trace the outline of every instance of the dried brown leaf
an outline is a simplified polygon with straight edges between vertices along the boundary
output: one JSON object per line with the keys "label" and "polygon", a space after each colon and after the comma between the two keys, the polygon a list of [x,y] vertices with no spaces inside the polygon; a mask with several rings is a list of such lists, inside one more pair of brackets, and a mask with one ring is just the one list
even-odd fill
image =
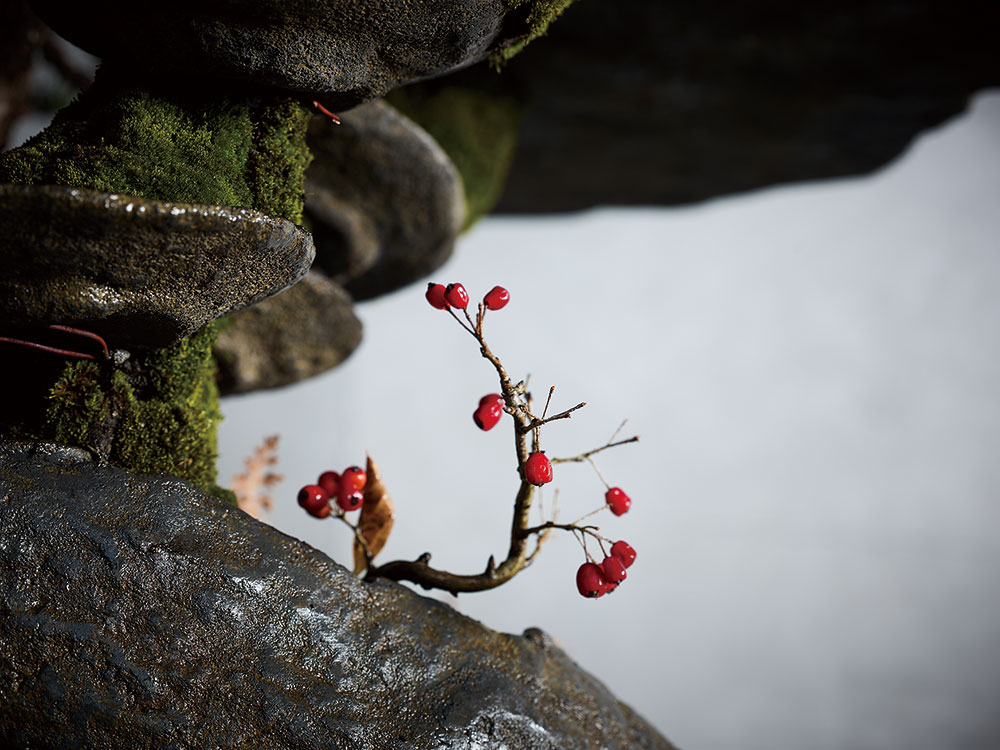
{"label": "dried brown leaf", "polygon": [[367,481],[364,491],[364,501],[359,520],[359,530],[367,548],[367,554],[364,546],[355,538],[354,546],[354,574],[359,574],[367,569],[370,561],[383,549],[390,534],[394,521],[394,505],[389,495],[377,466],[369,455],[366,464]]}

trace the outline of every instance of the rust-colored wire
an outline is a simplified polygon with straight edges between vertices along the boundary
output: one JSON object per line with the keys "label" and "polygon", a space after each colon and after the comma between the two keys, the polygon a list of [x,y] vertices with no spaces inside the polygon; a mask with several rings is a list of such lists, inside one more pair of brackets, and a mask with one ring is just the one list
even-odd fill
{"label": "rust-colored wire", "polygon": [[[48,345],[23,339],[0,336],[0,342],[16,344],[55,354],[85,359],[96,360],[96,356],[87,353]],[[68,326],[52,324],[47,328],[87,338],[100,343],[105,360],[111,357],[106,341],[102,337],[95,333]]]}

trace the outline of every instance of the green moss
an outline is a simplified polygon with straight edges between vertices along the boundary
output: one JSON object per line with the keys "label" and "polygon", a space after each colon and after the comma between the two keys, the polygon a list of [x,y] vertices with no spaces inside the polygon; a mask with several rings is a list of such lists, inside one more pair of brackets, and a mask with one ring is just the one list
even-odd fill
{"label": "green moss", "polygon": [[[252,208],[299,223],[302,219],[305,169],[311,159],[304,137],[311,112],[293,99],[205,95],[173,89],[148,90],[116,73],[102,69],[95,84],[55,117],[51,126],[19,148],[0,155],[0,182],[28,184],[59,184],[167,201]],[[215,484],[216,430],[220,416],[211,349],[220,325],[211,325],[174,347],[134,356],[120,367],[91,361],[39,366],[22,378],[27,404],[0,418],[3,433],[85,447],[128,470],[143,473],[166,473],[186,479],[231,502],[236,498]]]}
{"label": "green moss", "polygon": [[218,407],[219,399],[214,377],[215,367],[211,352],[218,330],[210,324],[193,336],[171,347],[138,357],[126,367],[114,368],[107,364],[88,361],[70,364],[50,392],[45,435],[58,442],[103,452],[114,464],[138,473],[165,473],[181,477],[219,495],[215,480],[217,425],[221,417]]}
{"label": "green moss", "polygon": [[219,99],[210,100],[173,93],[154,94],[137,88],[101,87],[100,82],[55,116],[51,126],[22,146],[0,156],[0,182],[27,184],[58,184],[138,196],[164,201],[198,203],[253,208],[298,222],[301,218],[304,190],[304,170],[311,157],[305,145],[305,128],[310,112],[289,98],[266,103]]}
{"label": "green moss", "polygon": [[293,100],[287,99],[274,105],[253,110],[257,124],[254,133],[254,139],[246,164],[247,181],[255,198],[255,208],[269,214],[286,218],[298,224],[302,224],[305,172],[313,157],[305,145],[311,112]]}
{"label": "green moss", "polygon": [[490,63],[495,69],[499,70],[512,58],[520,52],[531,42],[546,33],[550,24],[557,18],[572,4],[575,0],[504,0],[505,4],[513,11],[521,13],[523,23],[526,29],[524,33],[516,38],[506,47],[493,53],[490,57]]}
{"label": "green moss", "polygon": [[52,438],[57,442],[87,448],[91,448],[91,437],[100,425],[108,421],[111,410],[109,392],[97,362],[80,360],[69,364],[65,368],[62,376],[51,389],[47,416]]}
{"label": "green moss", "polygon": [[418,84],[392,91],[387,98],[390,103],[428,132],[446,152],[455,165],[463,181],[467,206],[465,230],[492,210],[501,196],[516,149],[518,128],[522,112],[521,105],[511,96],[464,86],[446,86]]}
{"label": "green moss", "polygon": [[[115,463],[140,473],[169,473],[189,480],[207,489],[214,486],[215,474],[217,425],[221,417],[218,407],[219,396],[214,379],[215,367],[211,352],[216,336],[215,326],[209,325],[190,338],[171,347],[148,354],[140,364],[148,375],[148,387],[125,392],[126,400],[116,431],[111,458]],[[115,377],[121,379],[123,375],[116,371]]]}
{"label": "green moss", "polygon": [[197,394],[198,385],[204,381],[212,381],[216,372],[211,353],[212,347],[222,326],[214,322],[206,326],[189,338],[183,340],[173,346],[146,354],[141,360],[143,368],[149,373],[149,394],[158,400],[169,402],[180,402],[190,399]]}

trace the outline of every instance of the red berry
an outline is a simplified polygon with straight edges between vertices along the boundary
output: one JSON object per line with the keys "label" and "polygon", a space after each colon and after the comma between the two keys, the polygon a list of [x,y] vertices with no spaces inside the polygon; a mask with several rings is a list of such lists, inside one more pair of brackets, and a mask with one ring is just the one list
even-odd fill
{"label": "red berry", "polygon": [[492,429],[499,421],[503,413],[501,402],[483,403],[474,411],[473,418],[477,426],[484,431]]}
{"label": "red berry", "polygon": [[326,471],[321,474],[318,479],[317,484],[325,490],[329,496],[336,496],[339,486],[340,476],[337,472],[331,471]]}
{"label": "red berry", "polygon": [[499,394],[495,393],[491,393],[484,396],[480,399],[479,406],[483,406],[488,404],[497,403],[502,407],[503,403],[503,397]]}
{"label": "red berry", "polygon": [[328,494],[320,485],[306,485],[301,488],[297,497],[298,504],[304,508],[324,503],[330,498]]}
{"label": "red berry", "polygon": [[608,490],[605,495],[606,502],[610,508],[612,513],[617,516],[621,516],[629,510],[632,501],[619,487],[613,487]]}
{"label": "red berry", "polygon": [[496,286],[484,296],[484,304],[487,309],[493,310],[497,310],[501,309],[507,305],[510,299],[509,292],[504,288],[500,286]]}
{"label": "red berry", "polygon": [[577,572],[576,577],[577,588],[582,596],[590,598],[597,598],[606,593],[608,583],[604,573],[600,566],[592,562],[586,562],[580,566]]}
{"label": "red berry", "polygon": [[332,511],[330,504],[325,504],[314,511],[306,511],[315,517],[322,519],[328,517]]}
{"label": "red berry", "polygon": [[[299,491],[297,501],[310,514],[322,518],[329,513],[329,496],[325,490],[319,485],[306,485]],[[326,513],[319,515],[322,511],[326,507]]]}
{"label": "red berry", "polygon": [[525,464],[525,478],[530,483],[538,486],[552,481],[553,474],[551,461],[545,455],[543,451],[530,454]]}
{"label": "red berry", "polygon": [[626,567],[620,559],[612,555],[605,557],[601,565],[603,571],[606,579],[609,583],[618,584],[626,578]]}
{"label": "red berry", "polygon": [[631,567],[636,558],[636,552],[626,541],[615,541],[611,548],[611,552],[612,556],[616,557],[621,561],[625,568]]}
{"label": "red berry", "polygon": [[449,306],[445,296],[446,287],[443,284],[429,283],[425,296],[430,304],[437,309],[446,310]]}
{"label": "red berry", "polygon": [[365,487],[367,479],[366,472],[360,467],[355,465],[345,469],[341,475],[340,480],[340,488],[337,492],[344,492],[349,493],[361,490]]}
{"label": "red berry", "polygon": [[337,496],[336,501],[339,507],[346,511],[352,511],[361,507],[364,501],[364,497],[362,492],[358,490],[348,491],[342,486]]}
{"label": "red berry", "polygon": [[452,283],[447,286],[445,290],[444,297],[447,303],[453,307],[461,309],[468,308],[469,297],[463,285],[459,283]]}

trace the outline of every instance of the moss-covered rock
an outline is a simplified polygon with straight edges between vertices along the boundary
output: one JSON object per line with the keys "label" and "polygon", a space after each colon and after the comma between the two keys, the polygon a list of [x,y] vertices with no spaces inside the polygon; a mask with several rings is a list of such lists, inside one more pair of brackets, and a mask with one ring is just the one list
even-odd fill
{"label": "moss-covered rock", "polygon": [[304,140],[310,112],[293,99],[210,98],[174,90],[147,91],[135,84],[99,75],[94,86],[56,115],[51,125],[21,147],[0,155],[0,183],[64,185],[174,202],[198,203],[255,209],[301,223],[305,170],[311,158]]}
{"label": "moss-covered rock", "polygon": [[161,201],[71,187],[43,185],[0,185],[0,264],[6,271],[0,278],[0,318],[6,326],[41,328],[54,324],[76,326],[104,336],[113,348],[148,349],[173,345],[214,319],[241,310],[290,286],[306,273],[315,256],[311,235],[289,221],[251,209]]}
{"label": "moss-covered rock", "polygon": [[[193,91],[172,84],[153,87],[110,69],[101,71],[94,86],[56,116],[51,126],[22,146],[0,156],[0,183],[66,186],[168,202],[252,209],[297,223],[302,221],[305,169],[311,158],[304,140],[310,111],[288,96],[235,94],[227,90]],[[87,449],[118,465],[135,472],[173,474],[225,497],[215,485],[216,425],[220,417],[212,348],[218,327],[210,323],[197,333],[165,348],[135,354],[121,365],[106,361],[69,362],[60,368],[25,354],[29,374],[21,379],[27,401],[0,419],[0,434],[53,440]],[[159,234],[165,245],[148,236],[111,237],[112,257],[102,260],[111,280],[75,274],[63,279],[58,275],[78,253],[72,242],[56,243],[41,260],[28,252],[15,267],[43,265],[37,284],[54,283],[51,314],[114,321],[121,305],[113,281],[139,286],[139,295],[164,297],[147,283],[154,265],[177,265],[184,293],[205,298],[197,282],[208,274],[210,287],[220,277],[165,226]],[[212,309],[219,316],[275,292],[301,276],[312,257],[311,241],[299,264],[275,242],[265,242],[266,257],[247,260],[255,265],[295,265],[287,278],[272,289],[257,289],[239,305]],[[83,292],[100,291],[113,302],[107,311],[62,309],[57,303],[73,297],[71,287],[77,277]],[[143,347],[142,333],[152,330],[140,313],[122,323],[128,330],[109,328],[125,345]],[[156,210],[126,202],[124,212],[152,216]],[[16,321],[43,329],[51,320],[40,318]],[[186,217],[185,208],[173,206],[164,215]],[[45,220],[32,222],[42,236],[49,232]],[[99,223],[114,235],[122,223]],[[107,196],[106,214],[112,212],[114,196]],[[224,281],[238,284],[245,273]],[[151,343],[157,347],[177,336]]]}
{"label": "moss-covered rock", "polygon": [[505,5],[520,15],[525,31],[511,41],[507,42],[490,55],[489,61],[494,68],[499,69],[508,61],[524,49],[528,44],[546,33],[549,27],[575,0],[504,0]]}
{"label": "moss-covered rock", "polygon": [[96,361],[81,361],[68,365],[49,393],[44,425],[38,437],[90,450],[122,467],[138,473],[166,473],[188,480],[209,491],[215,489],[216,428],[220,418],[212,346],[217,336],[218,324],[210,324],[195,335],[174,346],[136,357],[120,366]]}
{"label": "moss-covered rock", "polygon": [[453,83],[432,82],[422,83],[396,90],[386,100],[427,131],[449,156],[462,178],[467,208],[464,229],[468,229],[480,218],[490,212],[499,200],[516,150],[518,128],[523,108],[511,93],[500,93],[495,86],[484,85],[482,72],[496,78],[496,73],[482,70],[460,77],[444,79]]}
{"label": "moss-covered rock", "polygon": [[491,53],[517,43],[547,22],[550,6],[564,4],[567,0],[436,0],[427,3],[408,0],[231,0],[224,1],[176,0],[170,3],[139,3],[128,0],[93,0],[85,4],[69,0],[32,0],[32,6],[53,29],[80,47],[107,60],[114,60],[143,75],[182,80],[218,91],[240,85],[291,92],[307,100],[318,99],[333,111],[341,111],[381,96],[400,85],[440,75],[484,59]]}

